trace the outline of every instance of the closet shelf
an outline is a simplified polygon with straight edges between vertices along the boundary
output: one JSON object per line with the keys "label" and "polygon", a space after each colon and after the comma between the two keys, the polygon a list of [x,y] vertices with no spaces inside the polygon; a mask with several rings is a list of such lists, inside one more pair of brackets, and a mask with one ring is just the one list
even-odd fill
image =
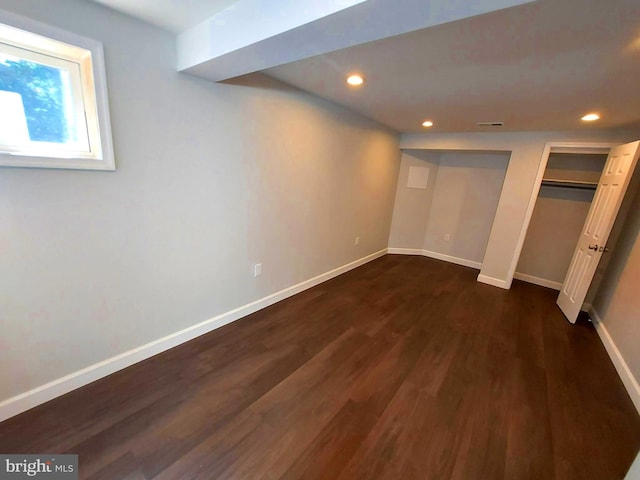
{"label": "closet shelf", "polygon": [[542,179],[542,186],[559,187],[581,189],[592,190],[596,190],[598,184],[597,182],[579,181],[570,180],[552,179]]}

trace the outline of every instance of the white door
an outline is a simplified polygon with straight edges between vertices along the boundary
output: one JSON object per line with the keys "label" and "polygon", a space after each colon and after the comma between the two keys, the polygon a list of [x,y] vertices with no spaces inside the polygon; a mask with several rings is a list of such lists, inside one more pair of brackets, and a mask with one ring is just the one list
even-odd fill
{"label": "white door", "polygon": [[557,303],[564,314],[571,323],[575,323],[594,275],[628,185],[640,152],[640,140],[632,143],[618,146],[611,149],[597,188],[596,192],[561,290]]}

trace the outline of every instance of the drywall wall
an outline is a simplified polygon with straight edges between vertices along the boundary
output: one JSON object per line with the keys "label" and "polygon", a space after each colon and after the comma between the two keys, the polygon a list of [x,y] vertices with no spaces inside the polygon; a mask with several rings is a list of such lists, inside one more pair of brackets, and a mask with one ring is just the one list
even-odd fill
{"label": "drywall wall", "polygon": [[518,273],[534,277],[551,282],[562,284],[577,244],[578,239],[590,207],[594,192],[589,190],[581,190],[544,186],[540,190],[531,219],[516,271]]}
{"label": "drywall wall", "polygon": [[[422,249],[430,212],[432,199],[437,179],[440,156],[439,152],[417,151],[403,151],[396,193],[389,242],[389,247],[393,248],[414,249]],[[413,188],[408,185],[410,167],[428,168],[428,179],[426,188]]]}
{"label": "drywall wall", "polygon": [[591,182],[598,182],[599,180],[608,156],[605,154],[582,154],[560,153],[550,153],[544,175],[544,179],[569,180]]}
{"label": "drywall wall", "polygon": [[523,243],[525,238],[529,207],[533,207],[532,193],[537,185],[537,174],[545,147],[547,142],[572,142],[623,143],[636,140],[640,132],[599,132],[588,129],[574,132],[527,132],[505,133],[455,133],[403,134],[400,143],[401,148],[449,151],[465,151],[510,152],[510,158],[494,221],[478,278],[479,281],[504,288],[510,287]]}
{"label": "drywall wall", "polygon": [[[424,249],[430,252],[434,252],[474,262],[482,262],[501,191],[509,158],[509,154],[501,153],[447,152],[441,154],[437,179],[424,240]],[[449,235],[449,240],[445,240],[445,235]]]}
{"label": "drywall wall", "polygon": [[627,365],[637,384],[640,380],[640,351],[638,347],[640,343],[640,299],[638,293],[638,286],[640,282],[640,190],[634,185],[634,190],[628,191],[627,196],[631,195],[630,207],[626,216],[619,219],[621,225],[615,243],[611,244],[610,256],[606,268],[592,304],[596,315],[604,325],[613,342]]}
{"label": "drywall wall", "polygon": [[[2,0],[3,8],[104,42],[117,172],[102,172],[0,168],[0,401],[230,310],[387,247],[400,156],[396,134],[342,108],[261,77],[260,84],[216,84],[176,72],[175,40],[170,34],[87,1],[56,0],[54,8],[45,8],[39,0]],[[262,277],[253,277],[253,263],[263,263]]]}
{"label": "drywall wall", "polygon": [[[509,158],[506,153],[446,152],[411,150],[404,150],[402,158],[402,163],[398,180],[389,244],[389,248],[408,250],[468,265],[481,263],[495,213]],[[429,168],[428,184],[425,189],[412,188],[407,185],[410,167]],[[445,233],[449,239],[445,241]]]}
{"label": "drywall wall", "polygon": [[639,478],[640,478],[640,452],[639,452],[626,475],[624,480],[635,480]]}

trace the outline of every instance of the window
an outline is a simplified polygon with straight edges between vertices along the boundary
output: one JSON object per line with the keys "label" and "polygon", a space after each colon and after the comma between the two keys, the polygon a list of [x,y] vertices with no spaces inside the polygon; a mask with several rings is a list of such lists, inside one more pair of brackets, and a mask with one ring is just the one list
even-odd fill
{"label": "window", "polygon": [[0,10],[0,166],[115,170],[112,147],[102,46],[99,42]]}

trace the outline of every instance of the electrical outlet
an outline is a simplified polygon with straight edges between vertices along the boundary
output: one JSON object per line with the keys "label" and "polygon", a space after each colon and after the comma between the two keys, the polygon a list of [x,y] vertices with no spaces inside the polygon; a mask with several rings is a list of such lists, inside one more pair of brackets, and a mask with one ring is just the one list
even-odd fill
{"label": "electrical outlet", "polygon": [[254,265],[254,277],[257,277],[262,275],[262,264],[260,263]]}
{"label": "electrical outlet", "polygon": [[451,238],[450,234],[444,234],[444,241],[448,242],[448,240],[449,242]]}
{"label": "electrical outlet", "polygon": [[354,241],[354,245],[357,246],[359,245],[359,237],[356,237]]}

